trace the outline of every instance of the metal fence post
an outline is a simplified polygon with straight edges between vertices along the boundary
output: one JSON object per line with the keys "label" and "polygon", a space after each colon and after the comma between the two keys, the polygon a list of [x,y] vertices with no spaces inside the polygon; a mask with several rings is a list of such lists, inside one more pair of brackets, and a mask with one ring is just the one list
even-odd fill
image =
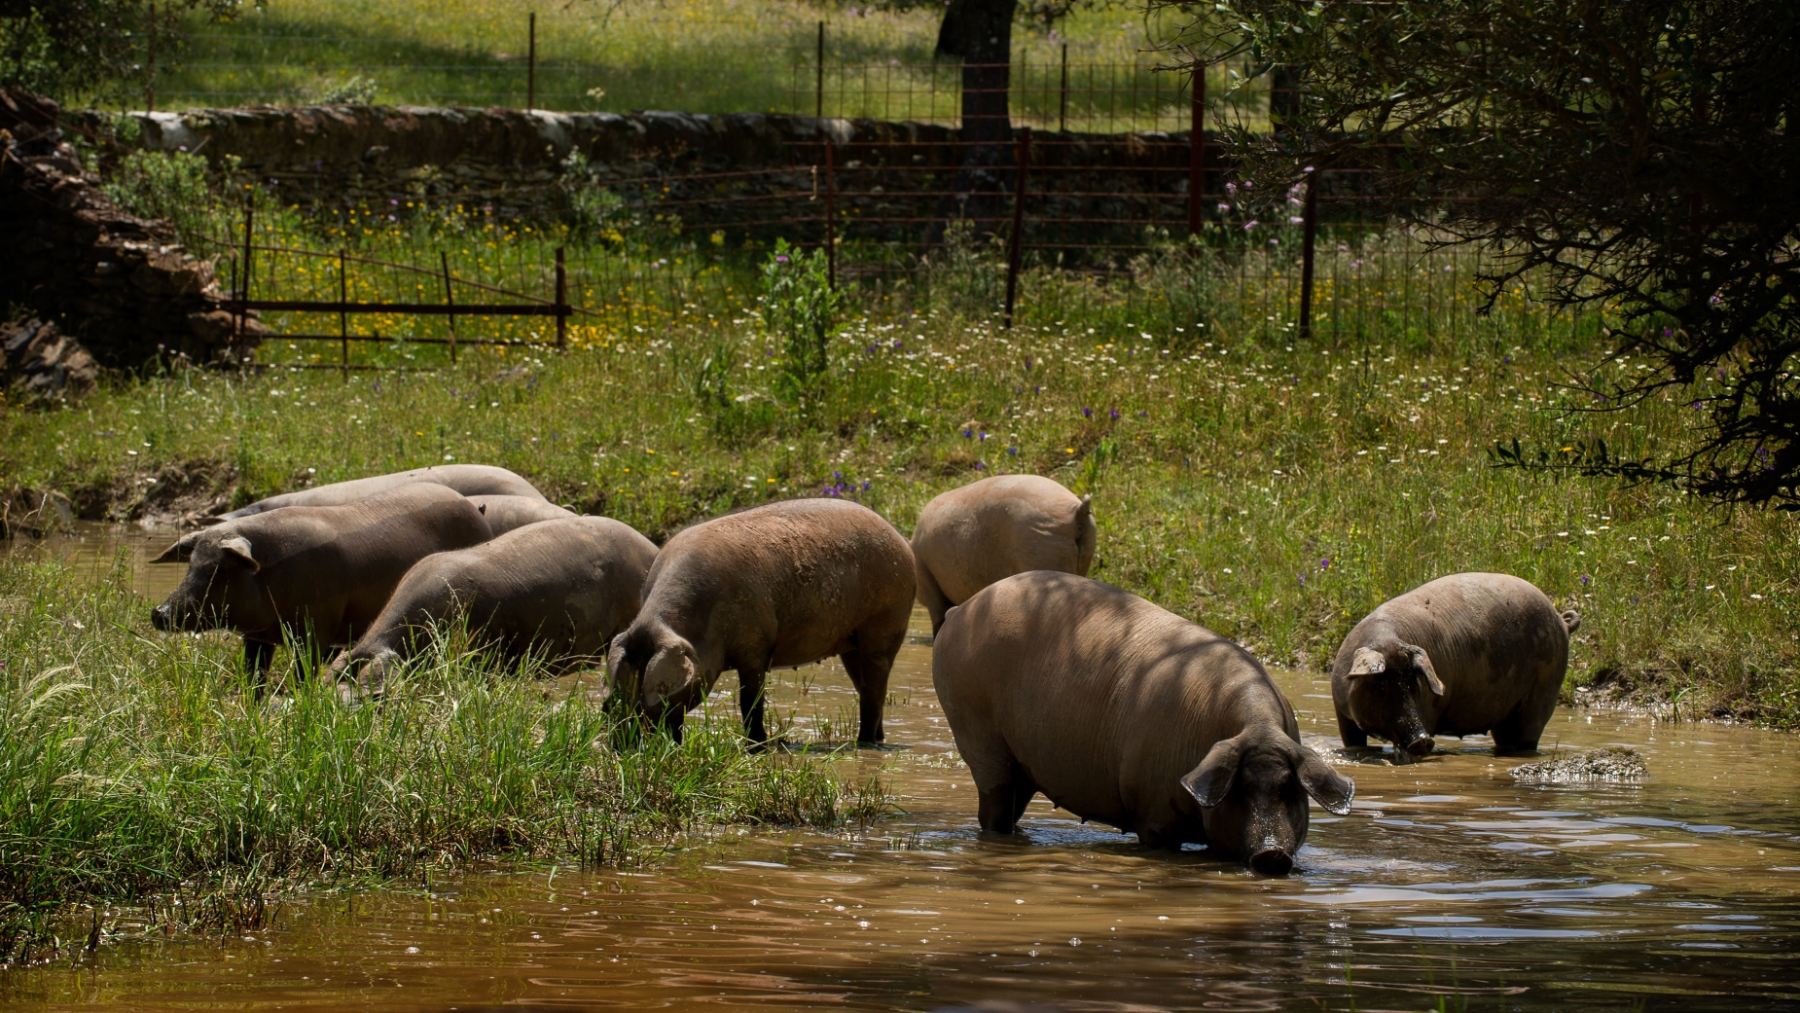
{"label": "metal fence post", "polygon": [[338,311],[340,336],[340,378],[347,382],[348,373],[349,343],[347,325],[347,251],[340,246],[338,256],[340,297]]}
{"label": "metal fence post", "polygon": [[815,118],[823,119],[825,39],[826,26],[824,21],[820,20],[817,25],[815,102]]}
{"label": "metal fence post", "polygon": [[1315,261],[1318,173],[1312,166],[1306,169],[1306,189],[1303,208],[1302,269],[1298,335],[1301,340],[1308,340],[1312,337],[1311,314],[1314,283]]}
{"label": "metal fence post", "polygon": [[565,248],[560,246],[555,249],[555,295],[556,327],[556,346],[558,350],[566,350],[566,326],[570,309],[566,301],[566,281]]}
{"label": "metal fence post", "polygon": [[155,112],[156,43],[156,4],[152,1],[148,6],[148,14],[146,38],[147,51],[146,58],[145,103],[147,112]]}
{"label": "metal fence post", "polygon": [[1059,117],[1058,126],[1059,132],[1067,132],[1066,121],[1069,90],[1068,67],[1068,45],[1065,41],[1061,46],[1060,94],[1059,103]]}
{"label": "metal fence post", "polygon": [[245,208],[241,284],[234,340],[241,348],[248,309],[247,304],[250,298],[252,269],[252,246],[254,207],[254,193],[247,193]]}
{"label": "metal fence post", "polygon": [[535,76],[536,54],[536,15],[534,11],[528,13],[528,90],[526,108],[527,112],[535,109]]}
{"label": "metal fence post", "polygon": [[835,162],[834,143],[828,134],[824,141],[824,151],[825,171],[824,176],[825,230],[824,242],[826,251],[828,274],[828,288],[834,290],[836,286],[837,264],[836,249],[835,194]]}
{"label": "metal fence post", "polygon": [[1029,168],[1031,131],[1029,127],[1020,127],[1017,132],[1015,162],[1015,189],[1012,213],[1012,225],[1008,245],[1008,259],[1003,328],[1009,330],[1013,323],[1018,280],[1022,257],[1022,236],[1024,221],[1024,203],[1027,192],[1027,177]]}
{"label": "metal fence post", "polygon": [[1197,62],[1193,68],[1191,88],[1190,153],[1188,188],[1188,229],[1190,237],[1198,235],[1201,227],[1201,204],[1204,190],[1205,122],[1205,64]]}
{"label": "metal fence post", "polygon": [[445,290],[446,315],[449,333],[449,353],[453,366],[457,361],[457,336],[452,281],[446,251],[440,249],[440,258]]}

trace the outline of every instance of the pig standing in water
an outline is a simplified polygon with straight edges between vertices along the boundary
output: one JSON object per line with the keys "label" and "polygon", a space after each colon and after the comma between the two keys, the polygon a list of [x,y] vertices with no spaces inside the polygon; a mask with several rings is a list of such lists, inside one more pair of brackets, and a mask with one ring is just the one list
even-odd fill
{"label": "pig standing in water", "polygon": [[1007,475],[984,479],[945,493],[931,500],[921,513],[912,541],[919,600],[929,613],[934,634],[942,627],[945,612],[989,585],[1014,574],[1035,570],[1056,570],[1086,576],[1093,559],[1097,537],[1088,497],[1078,497],[1052,479],[1033,475]]}
{"label": "pig standing in water", "polygon": [[376,619],[353,647],[330,666],[333,677],[352,672],[360,684],[378,688],[389,665],[414,655],[417,642],[434,627],[465,613],[470,631],[479,642],[495,644],[509,658],[536,651],[552,662],[554,672],[601,660],[611,638],[626,627],[639,610],[641,587],[657,553],[656,546],[636,530],[609,517],[570,517],[527,525],[470,548],[429,555],[409,569]]}
{"label": "pig standing in water", "polygon": [[1069,812],[1135,832],[1143,843],[1161,848],[1204,842],[1219,857],[1245,862],[1263,874],[1285,875],[1308,832],[1307,795],[1335,814],[1347,813],[1355,786],[1300,743],[1293,710],[1260,665],[1240,646],[1120,589],[1066,572],[1034,571],[1001,580],[951,610],[934,644],[933,675],[936,692],[979,793],[979,823],[986,832],[1011,833],[1033,795],[1040,791]]}
{"label": "pig standing in water", "polygon": [[574,518],[577,514],[540,497],[512,495],[471,495],[470,499],[482,513],[491,531],[496,538],[515,529],[543,521]]}
{"label": "pig standing in water", "polygon": [[291,506],[327,506],[351,503],[410,484],[425,483],[441,485],[466,496],[481,495],[511,495],[543,500],[542,494],[525,479],[505,468],[483,465],[452,464],[426,467],[409,471],[340,482],[268,497],[227,513],[207,519],[207,523],[220,523]]}
{"label": "pig standing in water", "polygon": [[700,704],[725,668],[738,671],[739,703],[747,737],[754,746],[764,743],[763,680],[770,667],[800,665],[838,654],[859,696],[859,744],[875,744],[883,740],[882,715],[890,668],[904,637],[914,594],[913,562],[907,542],[887,521],[865,507],[843,500],[821,498],[779,502],[726,515],[685,529],[669,540],[657,557],[644,588],[644,604],[629,628],[614,639],[609,657],[615,701],[634,707],[679,738],[684,712]]}
{"label": "pig standing in water", "polygon": [[348,646],[379,612],[409,567],[431,553],[476,545],[489,539],[489,529],[475,506],[465,496],[437,484],[412,484],[358,502],[334,506],[295,506],[242,518],[184,536],[153,562],[189,562],[186,578],[152,614],[153,625],[161,631],[229,628],[243,634],[245,664],[261,681],[283,637],[308,638],[320,646]]}
{"label": "pig standing in water", "polygon": [[1339,649],[1332,670],[1332,692],[1342,740],[1346,747],[1365,747],[1371,733],[1394,742],[1394,762],[1405,763],[1431,753],[1434,734],[1464,735],[1492,731],[1497,753],[1533,752],[1555,707],[1567,666],[1569,637],[1581,621],[1575,611],[1558,612],[1542,591],[1523,579],[1504,574],[1473,572],[1441,577],[1384,603],[1356,625]]}

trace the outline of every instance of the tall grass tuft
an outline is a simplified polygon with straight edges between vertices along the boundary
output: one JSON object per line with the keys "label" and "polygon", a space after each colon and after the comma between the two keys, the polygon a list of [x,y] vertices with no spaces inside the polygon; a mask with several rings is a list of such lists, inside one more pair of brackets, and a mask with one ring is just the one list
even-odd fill
{"label": "tall grass tuft", "polygon": [[[404,876],[496,855],[545,855],[608,864],[635,862],[688,833],[728,822],[834,826],[880,808],[879,787],[842,787],[816,759],[747,756],[735,731],[699,725],[684,744],[653,737],[637,750],[617,753],[607,745],[612,721],[583,692],[550,700],[532,665],[509,669],[446,640],[389,679],[379,705],[346,706],[331,686],[297,683],[289,696],[260,703],[219,637],[152,638],[142,632],[141,603],[116,580],[85,589],[57,565],[0,562],[0,961],[25,959],[46,941],[53,917],[76,906],[142,902],[206,927],[240,925],[260,919],[268,891],[288,884]],[[180,895],[185,903],[158,907],[157,898]]]}

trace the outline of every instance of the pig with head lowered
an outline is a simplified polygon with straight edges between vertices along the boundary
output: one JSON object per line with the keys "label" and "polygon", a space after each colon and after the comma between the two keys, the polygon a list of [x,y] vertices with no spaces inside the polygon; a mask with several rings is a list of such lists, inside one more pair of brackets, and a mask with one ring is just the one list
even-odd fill
{"label": "pig with head lowered", "polygon": [[1259,873],[1288,873],[1308,831],[1308,796],[1333,813],[1347,813],[1355,786],[1300,742],[1294,711],[1260,664],[1239,645],[1114,586],[1062,572],[1034,571],[1002,579],[951,610],[933,645],[933,681],[941,704],[978,791],[980,825],[985,832],[1010,833],[1037,791],[1073,814],[1134,832],[1145,845],[1173,848],[1203,842],[1217,857],[1246,862]]}
{"label": "pig with head lowered", "polygon": [[1496,753],[1532,753],[1555,708],[1566,670],[1570,637],[1581,619],[1575,611],[1558,612],[1543,592],[1525,580],[1507,574],[1474,572],[1441,577],[1382,604],[1355,626],[1338,650],[1332,669],[1332,692],[1342,740],[1346,747],[1365,747],[1372,733],[1394,743],[1393,761],[1404,764],[1432,752],[1434,734],[1465,735],[1492,731]]}
{"label": "pig with head lowered", "polygon": [[548,520],[568,519],[578,516],[574,512],[540,497],[512,495],[484,495],[468,496],[482,513],[492,533],[496,537],[524,526]]}
{"label": "pig with head lowered", "polygon": [[1053,479],[1034,475],[1005,475],[983,479],[937,496],[922,511],[912,540],[919,600],[929,613],[934,634],[942,625],[945,612],[987,586],[1013,574],[1042,569],[1086,575],[1094,557],[1097,534],[1089,497],[1078,497]]}
{"label": "pig with head lowered", "polygon": [[800,665],[833,655],[840,657],[859,696],[859,744],[875,744],[883,740],[882,715],[890,669],[905,635],[914,595],[913,563],[907,542],[888,522],[869,509],[845,500],[821,498],[778,502],[733,513],[689,527],[673,536],[659,553],[645,584],[643,606],[629,628],[614,639],[609,657],[614,701],[658,722],[678,738],[685,711],[699,705],[725,668],[738,672],[740,712],[751,744],[764,744],[763,681],[769,668]]}
{"label": "pig with head lowered", "polygon": [[206,519],[206,523],[220,523],[291,506],[327,506],[351,503],[410,484],[424,483],[441,485],[466,496],[483,495],[524,496],[543,501],[543,495],[529,482],[515,473],[497,466],[462,464],[447,464],[334,483],[268,497],[232,511]]}
{"label": "pig with head lowered", "polygon": [[474,547],[428,555],[408,570],[383,609],[351,649],[331,664],[332,676],[352,675],[364,687],[378,688],[389,666],[412,656],[435,627],[465,616],[473,640],[514,659],[533,652],[548,661],[553,672],[601,661],[611,638],[628,625],[638,611],[643,582],[657,553],[656,545],[633,528],[612,518],[571,516],[523,526]]}
{"label": "pig with head lowered", "polygon": [[489,530],[479,511],[466,497],[443,486],[429,483],[403,486],[357,502],[331,506],[292,506],[235,520],[185,535],[153,562],[186,562],[190,566],[181,584],[152,613],[152,624],[161,631],[231,629],[243,634],[245,663],[259,678],[268,670],[276,646],[286,638],[307,639],[320,646],[348,646],[377,616],[406,571],[429,554],[476,545],[489,539]]}

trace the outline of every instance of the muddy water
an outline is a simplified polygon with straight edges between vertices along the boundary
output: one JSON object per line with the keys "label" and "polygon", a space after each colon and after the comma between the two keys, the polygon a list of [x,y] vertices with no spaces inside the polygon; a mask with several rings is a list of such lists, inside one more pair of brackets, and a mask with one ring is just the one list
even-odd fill
{"label": "muddy water", "polygon": [[[1440,741],[1452,751],[1411,767],[1343,761],[1359,786],[1353,814],[1335,819],[1318,809],[1297,875],[1270,881],[1190,855],[1149,854],[1105,827],[1085,826],[1039,799],[1026,814],[1021,841],[981,840],[974,829],[975,798],[930,687],[928,647],[910,642],[899,659],[887,722],[894,749],[849,753],[842,774],[879,773],[905,810],[866,833],[732,832],[689,846],[648,872],[537,870],[287,904],[272,929],[232,941],[124,945],[103,950],[93,967],[36,969],[0,976],[0,1001],[10,1008],[239,1009],[917,1008],[1009,998],[1071,1009],[1800,1009],[1800,739],[1726,726],[1656,724],[1640,716],[1561,711],[1544,738],[1560,749],[1626,745],[1644,753],[1652,776],[1640,787],[1519,787],[1478,739]],[[841,671],[831,664],[771,679],[791,739],[829,738],[852,724],[855,702]],[[1328,687],[1314,673],[1279,674],[1314,748],[1333,748]],[[717,720],[733,720],[735,707],[723,692],[708,704]],[[110,573],[111,550],[101,545],[96,577]]]}

